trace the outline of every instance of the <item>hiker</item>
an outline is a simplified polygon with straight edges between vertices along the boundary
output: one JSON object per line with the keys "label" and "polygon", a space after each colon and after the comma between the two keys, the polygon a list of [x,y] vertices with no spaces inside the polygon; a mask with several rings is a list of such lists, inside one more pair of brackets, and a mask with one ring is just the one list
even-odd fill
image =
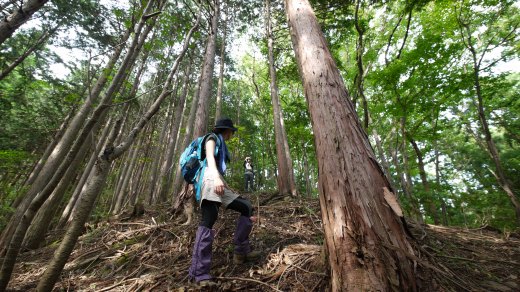
{"label": "hiker", "polygon": [[251,161],[251,157],[246,157],[243,164],[245,172],[244,174],[245,182],[245,192],[249,192],[253,191],[254,173],[253,165]]}
{"label": "hiker", "polygon": [[196,196],[200,203],[201,215],[201,221],[196,233],[191,266],[189,270],[189,278],[203,286],[210,285],[215,285],[209,273],[211,264],[212,248],[215,232],[212,228],[218,216],[218,211],[220,206],[240,212],[234,237],[234,250],[233,263],[238,264],[258,258],[259,252],[252,252],[249,242],[249,235],[253,226],[252,216],[253,208],[249,200],[241,197],[229,189],[223,178],[226,168],[226,162],[230,162],[230,155],[225,142],[232,138],[237,129],[233,125],[232,119],[222,118],[217,121],[212,134],[207,135],[202,142],[205,158],[198,179],[195,184],[195,191],[201,196]]}

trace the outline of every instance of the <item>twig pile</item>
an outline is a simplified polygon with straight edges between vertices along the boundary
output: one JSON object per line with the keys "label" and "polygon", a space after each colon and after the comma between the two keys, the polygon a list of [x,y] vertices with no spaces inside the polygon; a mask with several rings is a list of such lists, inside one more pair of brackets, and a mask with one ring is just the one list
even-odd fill
{"label": "twig pile", "polygon": [[[199,217],[196,209],[194,221],[186,225],[178,224],[168,211],[169,206],[155,206],[146,210],[142,217],[131,217],[131,212],[96,225],[88,226],[86,233],[82,236],[68,262],[56,289],[70,291],[208,291],[188,282],[187,276],[195,233]],[[218,220],[214,227],[216,236],[213,246],[212,273],[218,284],[216,291],[326,291],[330,287],[326,261],[322,249],[324,239],[318,200],[293,199],[277,200],[271,199],[267,206],[258,205],[264,196],[250,198],[257,207],[258,220],[254,226],[251,241],[255,250],[260,251],[262,257],[258,262],[234,265],[232,261],[233,241],[237,215],[232,211],[221,210]],[[468,230],[429,225],[421,226],[411,224],[410,228],[417,239],[415,258],[420,291],[520,291],[520,239],[507,235],[502,236],[486,229]],[[9,287],[10,291],[33,291],[60,241],[51,236],[46,247],[22,254]]]}
{"label": "twig pile", "polygon": [[[130,212],[94,226],[88,226],[87,231],[80,239],[62,274],[62,280],[57,284],[56,289],[90,291],[169,291],[173,290],[186,291],[197,291],[201,289],[188,282],[187,271],[190,264],[193,241],[198,222],[197,216],[189,225],[177,224],[168,211],[169,206],[156,206],[152,209],[147,209],[143,217],[132,218]],[[255,249],[261,252],[263,256],[259,262],[235,266],[232,262],[233,244],[232,240],[238,215],[231,211],[221,210],[220,217],[215,226],[216,236],[213,246],[212,272],[219,284],[218,290],[237,291],[271,291],[275,290],[292,291],[310,291],[309,287],[317,283],[323,287],[328,282],[325,274],[312,272],[315,268],[323,271],[324,267],[321,263],[317,241],[322,241],[321,222],[316,212],[317,202],[292,202],[280,201],[271,206],[262,206],[257,210],[258,222],[254,227],[251,239]],[[11,291],[27,291],[35,288],[38,280],[59,242],[44,248],[23,254],[10,286]],[[278,272],[273,264],[280,257],[284,258],[284,265],[291,260],[293,264],[278,276],[269,275]],[[302,254],[298,256],[298,249],[294,247],[298,245]],[[306,289],[301,289],[302,285],[298,281],[305,283]]]}

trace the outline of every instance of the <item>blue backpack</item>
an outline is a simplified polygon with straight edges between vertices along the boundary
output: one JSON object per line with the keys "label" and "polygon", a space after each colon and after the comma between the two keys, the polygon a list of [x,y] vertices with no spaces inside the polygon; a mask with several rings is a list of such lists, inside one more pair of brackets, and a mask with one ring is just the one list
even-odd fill
{"label": "blue backpack", "polygon": [[[182,175],[185,181],[189,184],[193,184],[197,181],[197,177],[203,165],[203,162],[205,158],[204,148],[204,144],[207,139],[210,135],[214,135],[217,145],[221,141],[212,133],[206,135],[199,137],[193,140],[186,148],[181,155],[180,160],[180,166]],[[216,147],[217,152],[218,147]]]}

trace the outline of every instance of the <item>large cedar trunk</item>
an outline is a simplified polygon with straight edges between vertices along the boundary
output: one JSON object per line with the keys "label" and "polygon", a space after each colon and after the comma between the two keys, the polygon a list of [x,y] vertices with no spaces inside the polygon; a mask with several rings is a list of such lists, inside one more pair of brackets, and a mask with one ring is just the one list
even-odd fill
{"label": "large cedar trunk", "polygon": [[367,291],[416,290],[413,263],[406,255],[414,254],[401,219],[389,206],[385,200],[395,201],[395,197],[388,191],[390,186],[376,159],[367,137],[360,123],[335,63],[332,58],[313,11],[307,0],[286,0],[285,4],[293,44],[311,117],[315,139],[319,176],[319,190],[327,250],[331,269],[332,291]]}

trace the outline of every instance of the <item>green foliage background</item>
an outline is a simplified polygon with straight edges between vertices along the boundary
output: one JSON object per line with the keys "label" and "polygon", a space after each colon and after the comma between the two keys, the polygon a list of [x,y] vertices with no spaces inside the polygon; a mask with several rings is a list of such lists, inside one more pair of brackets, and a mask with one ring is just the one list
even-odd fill
{"label": "green foliage background", "polygon": [[[356,81],[360,73],[356,61],[357,51],[361,52],[364,70],[362,81],[369,117],[367,134],[374,145],[374,132],[381,136],[382,152],[374,148],[379,159],[384,155],[389,162],[389,177],[408,216],[414,200],[418,202],[427,223],[433,223],[433,215],[426,205],[432,201],[436,212],[445,219],[444,224],[471,227],[489,225],[508,230],[516,228],[514,209],[494,176],[495,167],[486,149],[481,146],[483,135],[477,116],[472,58],[463,40],[458,18],[464,18],[468,23],[479,54],[486,53],[480,74],[485,112],[508,179],[517,197],[520,192],[520,74],[516,71],[504,71],[504,66],[518,61],[520,53],[519,36],[520,11],[517,3],[507,0],[465,1],[359,1],[358,23],[363,34],[364,46],[359,50],[359,34],[355,27],[356,2],[316,1],[312,4],[361,120],[364,120],[363,101]],[[3,69],[25,50],[33,39],[50,27],[60,25],[60,31],[76,31],[69,38],[58,32],[47,44],[29,57],[0,83],[0,182],[3,214],[10,213],[10,204],[19,194],[23,182],[69,112],[80,106],[103,63],[102,57],[74,62],[62,59],[54,48],[78,49],[87,55],[108,54],[136,11],[115,4],[104,6],[95,1],[79,1],[73,5],[66,1],[56,1],[40,16],[39,25],[21,30],[0,47],[0,65]],[[252,156],[256,171],[257,192],[276,192],[276,156],[262,5],[263,1],[230,2],[226,58],[217,62],[226,62],[223,96],[223,114],[232,118],[239,125],[239,132],[229,144],[233,157],[228,182],[239,191],[243,188],[243,158]],[[275,45],[275,58],[282,109],[300,195],[318,196],[318,164],[315,158],[313,131],[281,2],[272,3]],[[169,4],[159,19],[159,28],[144,48],[150,52],[146,73],[137,97],[128,102],[132,119],[136,119],[158,90],[158,76],[168,71],[175,56],[173,47],[183,39],[193,20],[193,6]],[[151,154],[156,147],[167,106],[163,106],[152,122],[158,126],[145,135],[151,144],[144,143],[139,163],[146,166],[140,183],[146,183],[150,174]],[[188,106],[195,91],[207,30],[205,26],[197,34],[189,56],[193,59]],[[98,218],[108,213],[114,184],[125,165],[118,161],[95,213]],[[416,141],[424,160],[430,192],[421,181],[418,161],[409,139]],[[401,175],[410,174],[413,198],[404,196]],[[135,77],[134,73],[115,101],[124,104]],[[52,75],[51,65],[61,64],[71,71],[66,77]],[[214,121],[214,99],[208,121]],[[124,109],[122,105],[113,112],[118,117]],[[406,139],[402,132],[400,120],[404,120]],[[215,95],[218,76],[216,72],[213,85]],[[238,47],[245,48],[246,53],[238,54]],[[175,104],[178,92],[172,96]],[[189,110],[185,110],[184,122]]]}

